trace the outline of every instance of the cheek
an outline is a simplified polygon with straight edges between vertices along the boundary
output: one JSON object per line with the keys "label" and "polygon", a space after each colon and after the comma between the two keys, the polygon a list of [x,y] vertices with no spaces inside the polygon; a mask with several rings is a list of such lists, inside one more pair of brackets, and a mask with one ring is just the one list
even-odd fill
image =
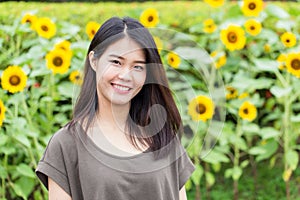
{"label": "cheek", "polygon": [[146,77],[146,73],[143,73],[135,75],[135,84],[138,86],[143,86],[145,83]]}

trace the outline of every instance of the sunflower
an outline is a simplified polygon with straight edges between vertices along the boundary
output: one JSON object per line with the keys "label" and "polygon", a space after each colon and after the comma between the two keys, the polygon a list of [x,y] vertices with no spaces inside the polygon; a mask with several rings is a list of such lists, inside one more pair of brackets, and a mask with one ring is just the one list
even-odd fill
{"label": "sunflower", "polygon": [[261,0],[244,0],[243,3],[242,7],[242,11],[245,16],[253,16],[257,17],[263,9],[263,1]]}
{"label": "sunflower", "polygon": [[5,111],[6,109],[1,99],[0,100],[0,126],[2,126],[3,121],[5,118]]}
{"label": "sunflower", "polygon": [[279,64],[278,68],[281,70],[285,69],[286,68],[285,64],[286,58],[287,60],[287,55],[285,54],[280,54],[277,59],[277,61]]}
{"label": "sunflower", "polygon": [[268,44],[265,44],[264,47],[264,51],[268,53],[269,51],[270,53],[271,48],[272,47]]}
{"label": "sunflower", "polygon": [[212,58],[213,56],[215,67],[218,69],[225,65],[227,60],[226,55],[225,53],[221,53],[216,51],[213,51],[211,54]]}
{"label": "sunflower", "polygon": [[288,72],[289,72],[298,78],[300,78],[300,53],[290,53],[287,55],[286,62],[286,67]]}
{"label": "sunflower", "polygon": [[262,26],[260,22],[254,19],[250,19],[246,21],[245,24],[246,31],[251,35],[254,36],[258,35],[261,31],[262,30]]}
{"label": "sunflower", "polygon": [[91,21],[87,23],[86,28],[86,32],[90,40],[92,40],[94,36],[100,27],[101,25],[99,23],[92,21]]}
{"label": "sunflower", "polygon": [[60,42],[56,44],[55,43],[54,49],[60,49],[64,50],[68,55],[69,53],[71,57],[72,56],[72,52],[71,47],[70,49],[71,43],[69,41],[65,40],[64,40]]}
{"label": "sunflower", "polygon": [[155,27],[159,22],[159,15],[157,10],[153,8],[149,8],[145,10],[141,13],[140,18],[140,22],[146,27]]}
{"label": "sunflower", "polygon": [[226,47],[227,48],[231,51],[235,50],[239,50],[244,48],[246,41],[245,33],[243,29],[239,26],[234,25],[230,25],[227,29],[222,30],[220,36],[221,34],[221,40]]}
{"label": "sunflower", "polygon": [[223,5],[225,1],[226,0],[203,0],[211,6],[217,8],[215,7],[219,7]]}
{"label": "sunflower", "polygon": [[83,81],[82,73],[80,71],[76,70],[74,71],[72,71],[69,77],[70,81],[75,84],[77,85],[81,85]]}
{"label": "sunflower", "polygon": [[204,26],[203,31],[206,33],[212,33],[216,30],[216,26],[213,19],[207,19],[203,22]]}
{"label": "sunflower", "polygon": [[239,116],[243,119],[249,121],[253,121],[257,116],[257,108],[251,103],[249,101],[245,101],[241,106],[239,109]]}
{"label": "sunflower", "polygon": [[197,121],[201,120],[205,122],[206,121],[209,119],[211,119],[214,113],[214,105],[212,100],[206,96],[200,95],[191,100],[191,101],[188,106],[188,113],[192,118],[192,120]]}
{"label": "sunflower", "polygon": [[297,41],[296,37],[293,33],[289,32],[287,32],[283,33],[280,37],[281,41],[285,47],[292,47],[296,45],[296,41]]}
{"label": "sunflower", "polygon": [[238,95],[238,91],[234,88],[230,86],[227,86],[226,89],[226,99],[228,100],[236,98]]}
{"label": "sunflower", "polygon": [[157,48],[159,52],[160,53],[163,48],[163,42],[160,40],[161,39],[155,36],[153,38],[157,47]]}
{"label": "sunflower", "polygon": [[49,39],[55,35],[56,33],[56,26],[54,22],[52,22],[50,18],[44,17],[38,19],[35,24],[35,29],[37,32],[39,36]]}
{"label": "sunflower", "polygon": [[54,74],[58,73],[63,74],[68,71],[69,67],[70,67],[71,59],[70,55],[65,53],[65,51],[61,49],[55,49],[51,51],[46,55],[47,66],[50,70],[51,69]]}
{"label": "sunflower", "polygon": [[180,57],[175,53],[173,52],[171,52],[167,54],[167,58],[168,64],[172,67],[176,69],[179,68],[181,61]]}
{"label": "sunflower", "polygon": [[20,66],[10,66],[3,71],[1,79],[2,79],[1,84],[2,84],[2,88],[12,93],[20,92],[23,91],[26,86],[27,78],[27,77],[25,73]]}
{"label": "sunflower", "polygon": [[33,30],[34,30],[35,24],[38,18],[36,16],[29,13],[27,13],[22,17],[21,22],[23,24],[28,23],[30,24],[30,28]]}
{"label": "sunflower", "polygon": [[249,95],[249,93],[245,92],[241,94],[240,94],[238,98],[241,99],[247,98]]}

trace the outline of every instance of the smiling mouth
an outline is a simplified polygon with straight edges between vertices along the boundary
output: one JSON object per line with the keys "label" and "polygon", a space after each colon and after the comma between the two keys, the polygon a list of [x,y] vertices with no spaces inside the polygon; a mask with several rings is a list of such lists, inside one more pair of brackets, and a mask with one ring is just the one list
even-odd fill
{"label": "smiling mouth", "polygon": [[132,88],[125,86],[112,83],[111,84],[112,86],[117,89],[121,91],[128,91]]}

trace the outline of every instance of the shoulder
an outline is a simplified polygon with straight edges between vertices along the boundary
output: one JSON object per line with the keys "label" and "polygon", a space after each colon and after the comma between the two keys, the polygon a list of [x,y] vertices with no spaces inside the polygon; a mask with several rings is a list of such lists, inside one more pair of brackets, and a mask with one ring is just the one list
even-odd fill
{"label": "shoulder", "polygon": [[61,128],[50,138],[50,139],[47,146],[47,151],[51,150],[52,151],[71,151],[76,149],[75,145],[76,145],[74,132],[66,126]]}

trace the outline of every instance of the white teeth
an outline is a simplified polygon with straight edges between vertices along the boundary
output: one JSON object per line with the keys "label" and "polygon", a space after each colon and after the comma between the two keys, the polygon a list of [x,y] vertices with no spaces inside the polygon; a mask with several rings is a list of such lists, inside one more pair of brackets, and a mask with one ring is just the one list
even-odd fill
{"label": "white teeth", "polygon": [[125,91],[129,91],[130,88],[118,85],[113,85],[114,87],[120,90]]}

